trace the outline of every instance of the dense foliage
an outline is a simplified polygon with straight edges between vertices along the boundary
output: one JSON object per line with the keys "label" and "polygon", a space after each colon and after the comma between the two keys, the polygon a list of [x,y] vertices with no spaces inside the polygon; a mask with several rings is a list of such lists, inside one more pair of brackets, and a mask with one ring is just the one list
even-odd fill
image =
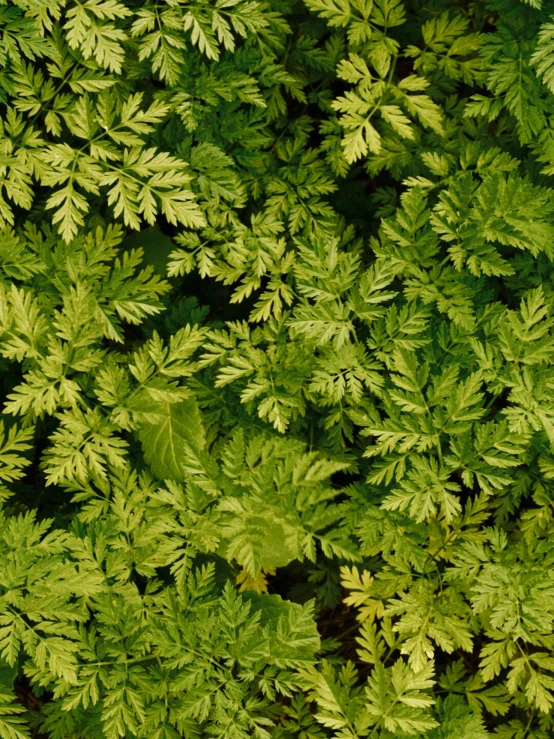
{"label": "dense foliage", "polygon": [[405,739],[550,739],[554,731],[554,0],[0,0],[0,738]]}

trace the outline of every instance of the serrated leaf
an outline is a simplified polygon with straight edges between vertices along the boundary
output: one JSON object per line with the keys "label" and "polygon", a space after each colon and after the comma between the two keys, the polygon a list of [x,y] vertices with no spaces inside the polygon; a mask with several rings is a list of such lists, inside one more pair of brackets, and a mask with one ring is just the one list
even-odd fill
{"label": "serrated leaf", "polygon": [[145,459],[154,473],[161,479],[170,479],[178,481],[185,479],[184,465],[186,457],[185,452],[188,445],[202,449],[205,444],[204,428],[198,406],[195,399],[191,397],[179,403],[161,403],[154,404],[146,411],[148,420],[143,421],[139,433]]}

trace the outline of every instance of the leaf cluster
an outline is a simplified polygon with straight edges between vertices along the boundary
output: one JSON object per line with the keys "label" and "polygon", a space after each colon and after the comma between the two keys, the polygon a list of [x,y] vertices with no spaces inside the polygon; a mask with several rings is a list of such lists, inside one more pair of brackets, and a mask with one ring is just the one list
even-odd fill
{"label": "leaf cluster", "polygon": [[0,0],[0,739],[205,739],[547,739],[554,734],[554,197],[554,3],[542,0]]}

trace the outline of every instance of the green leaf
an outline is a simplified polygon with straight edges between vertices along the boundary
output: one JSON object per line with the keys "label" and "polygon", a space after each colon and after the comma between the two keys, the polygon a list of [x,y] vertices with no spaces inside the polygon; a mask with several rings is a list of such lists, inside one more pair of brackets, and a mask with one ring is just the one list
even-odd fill
{"label": "green leaf", "polygon": [[0,694],[0,739],[31,739],[30,729],[26,725],[26,721],[20,714],[24,713],[25,709],[21,706],[15,703],[15,696],[9,693],[2,691]]}
{"label": "green leaf", "polygon": [[179,403],[160,403],[152,404],[148,410],[143,409],[147,419],[141,425],[139,436],[142,446],[145,459],[152,470],[160,479],[185,480],[184,464],[186,457],[186,450],[189,445],[202,449],[205,444],[204,430],[202,420],[195,398],[191,397]]}

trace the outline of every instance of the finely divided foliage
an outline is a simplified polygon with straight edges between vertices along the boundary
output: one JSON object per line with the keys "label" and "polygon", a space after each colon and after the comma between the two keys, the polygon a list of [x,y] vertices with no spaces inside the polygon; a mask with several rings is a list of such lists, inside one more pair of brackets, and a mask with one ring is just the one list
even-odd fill
{"label": "finely divided foliage", "polygon": [[554,0],[0,0],[0,739],[406,739],[550,739],[554,731]]}

